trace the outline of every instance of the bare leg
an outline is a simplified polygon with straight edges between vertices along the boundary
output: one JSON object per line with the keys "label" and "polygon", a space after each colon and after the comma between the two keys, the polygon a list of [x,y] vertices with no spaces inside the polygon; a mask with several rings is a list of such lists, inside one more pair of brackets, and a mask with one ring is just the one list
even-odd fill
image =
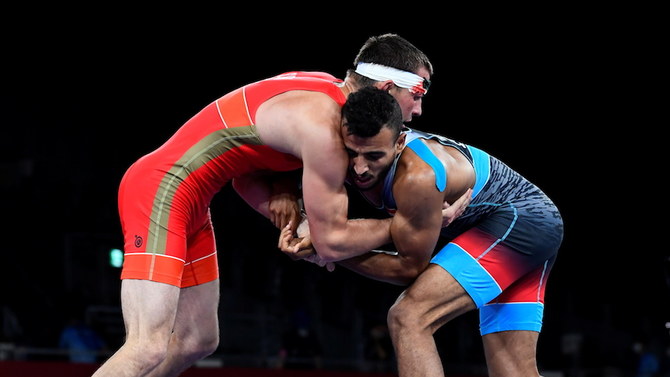
{"label": "bare leg", "polygon": [[483,336],[483,342],[489,374],[492,377],[535,377],[539,376],[536,361],[536,349],[539,333],[534,331],[506,331],[502,332],[492,333]]}
{"label": "bare leg", "polygon": [[434,340],[433,335],[440,327],[450,320],[462,314],[475,308],[475,304],[458,282],[440,266],[431,264],[419,277],[398,299],[389,311],[388,321],[398,363],[399,377],[433,377],[444,376],[442,365]]}
{"label": "bare leg", "polygon": [[180,288],[166,284],[142,280],[122,280],[121,301],[126,330],[126,340],[122,347],[93,374],[94,377],[137,377],[144,376],[160,364],[165,359],[177,311]]}
{"label": "bare leg", "polygon": [[219,340],[218,311],[219,295],[219,279],[202,285],[182,289],[179,299],[177,315],[174,326],[174,330],[169,344],[167,358],[147,376],[159,377],[177,376],[197,361],[209,355],[216,350]]}

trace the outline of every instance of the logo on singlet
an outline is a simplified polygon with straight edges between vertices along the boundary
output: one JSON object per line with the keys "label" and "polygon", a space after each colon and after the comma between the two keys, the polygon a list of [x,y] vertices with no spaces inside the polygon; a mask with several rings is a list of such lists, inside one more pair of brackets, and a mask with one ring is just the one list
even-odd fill
{"label": "logo on singlet", "polygon": [[139,248],[140,247],[142,246],[143,240],[141,236],[135,235],[135,239],[134,243],[135,247]]}

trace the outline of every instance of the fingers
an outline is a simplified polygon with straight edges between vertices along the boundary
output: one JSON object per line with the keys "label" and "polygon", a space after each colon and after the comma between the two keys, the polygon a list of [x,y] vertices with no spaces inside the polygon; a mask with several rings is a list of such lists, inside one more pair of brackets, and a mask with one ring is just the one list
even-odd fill
{"label": "fingers", "polygon": [[294,232],[299,222],[301,212],[297,201],[295,197],[286,193],[278,192],[270,198],[268,205],[269,217],[270,221],[279,229],[283,229],[283,227],[287,225],[289,221],[293,221]]}
{"label": "fingers", "polygon": [[290,226],[291,226],[291,222],[289,221],[287,225],[282,228],[278,242],[278,248],[282,249],[282,251],[286,251],[287,250],[290,243],[293,238],[293,233]]}
{"label": "fingers", "polygon": [[288,219],[290,224],[291,224],[291,228],[294,233],[297,232],[298,227],[301,222],[302,218],[302,214],[301,216],[300,212],[296,212],[295,214]]}
{"label": "fingers", "polygon": [[456,200],[452,205],[447,202],[443,202],[443,212],[448,209],[452,207],[452,211],[464,210],[469,205],[471,201],[472,189],[468,188],[464,194]]}
{"label": "fingers", "polygon": [[472,189],[468,188],[464,194],[460,197],[451,205],[445,201],[443,204],[442,212],[443,222],[443,227],[446,227],[462,214],[467,208],[470,203],[472,194]]}
{"label": "fingers", "polygon": [[471,201],[471,199],[472,189],[468,189],[461,198],[458,199],[454,204],[458,206],[458,211],[457,216],[460,216],[467,208]]}
{"label": "fingers", "polygon": [[314,249],[310,248],[308,248],[306,249],[298,250],[298,251],[294,253],[295,259],[304,259],[316,255]]}
{"label": "fingers", "polygon": [[288,225],[293,233],[295,233],[298,224],[300,223],[301,217],[299,212],[290,212],[292,213],[282,215],[277,217],[277,223],[273,223],[280,229],[282,229]]}
{"label": "fingers", "polygon": [[472,189],[468,188],[464,194],[458,199],[454,203],[454,205],[464,208],[468,206],[471,200],[472,193]]}
{"label": "fingers", "polygon": [[292,222],[289,216],[283,215],[273,215],[272,217],[272,221],[273,223],[277,228],[282,229]]}
{"label": "fingers", "polygon": [[316,254],[312,246],[311,240],[308,236],[295,238],[291,226],[293,221],[289,221],[289,223],[281,230],[277,245],[279,249],[290,257],[295,260],[304,258],[309,255]]}
{"label": "fingers", "polygon": [[299,242],[294,245],[293,244],[294,250],[295,254],[296,253],[301,250],[310,250],[313,252],[311,241],[311,239],[307,237],[303,238],[299,241]]}

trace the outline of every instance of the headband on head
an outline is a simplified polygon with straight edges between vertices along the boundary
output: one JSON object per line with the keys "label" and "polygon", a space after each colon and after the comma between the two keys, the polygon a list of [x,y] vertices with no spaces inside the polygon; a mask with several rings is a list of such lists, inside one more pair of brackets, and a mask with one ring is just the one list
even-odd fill
{"label": "headband on head", "polygon": [[430,80],[413,73],[382,65],[371,63],[358,63],[355,72],[361,75],[377,81],[381,81],[390,80],[399,87],[406,88],[415,94],[426,94],[430,85]]}

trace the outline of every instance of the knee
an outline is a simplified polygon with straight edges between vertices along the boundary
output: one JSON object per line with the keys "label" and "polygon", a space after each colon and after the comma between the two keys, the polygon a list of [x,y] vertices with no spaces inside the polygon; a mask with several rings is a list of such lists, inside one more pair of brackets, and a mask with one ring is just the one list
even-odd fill
{"label": "knee", "polygon": [[199,360],[212,354],[218,348],[219,342],[219,335],[218,331],[212,331],[214,332],[203,334],[199,334],[196,336],[191,336],[181,340],[181,345],[179,348],[186,358],[193,360]]}
{"label": "knee", "polygon": [[151,370],[159,365],[167,358],[168,352],[168,346],[166,342],[165,344],[159,343],[152,343],[150,344],[145,344],[139,353],[143,359],[144,369]]}
{"label": "knee", "polygon": [[219,343],[219,334],[217,330],[208,336],[201,339],[200,344],[198,348],[198,352],[201,358],[208,356],[215,352],[218,347]]}
{"label": "knee", "polygon": [[400,332],[408,330],[413,331],[422,327],[420,321],[420,315],[416,311],[416,306],[411,304],[410,300],[404,299],[400,299],[392,305],[388,312],[387,319],[388,328],[392,336],[399,334]]}
{"label": "knee", "polygon": [[168,357],[168,340],[163,341],[154,339],[153,341],[127,340],[122,348],[126,349],[126,355],[133,360],[127,360],[145,373],[152,370],[162,363]]}

